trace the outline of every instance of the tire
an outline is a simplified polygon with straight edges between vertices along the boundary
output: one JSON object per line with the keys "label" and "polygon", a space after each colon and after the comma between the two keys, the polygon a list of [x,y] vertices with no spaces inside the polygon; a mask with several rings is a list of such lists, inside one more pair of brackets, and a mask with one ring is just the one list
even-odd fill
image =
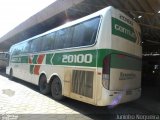
{"label": "tire", "polygon": [[50,90],[50,86],[47,82],[47,79],[45,75],[41,75],[39,81],[39,89],[41,93],[45,95],[48,94],[49,94]]}
{"label": "tire", "polygon": [[61,100],[65,97],[62,95],[62,85],[60,80],[57,76],[56,78],[54,78],[51,84],[51,89],[52,97],[56,100]]}

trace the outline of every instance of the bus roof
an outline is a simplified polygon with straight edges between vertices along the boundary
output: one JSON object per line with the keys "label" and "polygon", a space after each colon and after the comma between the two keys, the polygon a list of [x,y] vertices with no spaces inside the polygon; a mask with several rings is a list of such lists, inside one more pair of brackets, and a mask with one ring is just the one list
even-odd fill
{"label": "bus roof", "polygon": [[[45,32],[40,34],[27,39],[21,42],[15,44],[11,46],[11,47],[24,42],[27,41],[29,41],[33,39],[37,38],[41,36],[43,36],[49,33],[60,30],[61,29],[69,27],[75,25],[79,23],[95,17],[100,16],[104,16],[107,11],[116,12],[118,11],[122,13],[122,12],[117,9],[113,8],[115,7],[109,6],[107,7],[102,9],[98,11],[87,16],[85,16],[79,19],[72,21],[69,22],[57,27]],[[135,23],[136,23],[133,19],[132,21]]]}

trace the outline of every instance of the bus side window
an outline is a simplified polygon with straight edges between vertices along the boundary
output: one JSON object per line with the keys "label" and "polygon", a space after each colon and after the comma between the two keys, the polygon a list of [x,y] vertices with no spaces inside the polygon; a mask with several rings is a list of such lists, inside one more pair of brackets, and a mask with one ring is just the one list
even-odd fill
{"label": "bus side window", "polygon": [[74,27],[70,27],[70,29],[69,34],[70,32],[69,36],[70,34],[69,39],[69,43],[67,43],[71,46],[69,47],[75,47],[74,44],[74,39],[73,39],[75,27],[73,26]]}
{"label": "bus side window", "polygon": [[10,49],[11,55],[15,55],[15,52],[16,50],[14,45],[11,50]]}
{"label": "bus side window", "polygon": [[98,29],[99,23],[100,18],[98,17],[99,18],[95,18],[89,21],[83,23],[84,25],[85,31],[86,29],[85,35],[84,33],[83,45],[90,45],[94,44],[96,37]]}
{"label": "bus side window", "polygon": [[68,48],[73,47],[73,45],[72,40],[74,31],[74,27],[70,27],[69,29],[68,27],[65,33],[65,37],[66,36],[64,40],[64,48]]}
{"label": "bus side window", "polygon": [[56,32],[55,40],[54,49],[60,49],[64,48],[64,44],[66,37],[66,33],[67,29],[63,29]]}
{"label": "bus side window", "polygon": [[84,46],[90,45],[94,44],[98,29],[98,27],[100,19],[99,17],[92,19],[81,23],[74,26],[75,30],[74,28],[73,41],[74,44],[73,47]]}
{"label": "bus side window", "polygon": [[18,46],[19,50],[19,54],[23,54],[24,48],[24,43],[19,44],[19,48]]}
{"label": "bus side window", "polygon": [[25,43],[24,41],[24,48],[23,53],[29,53],[30,49],[31,42],[30,41],[26,41]]}
{"label": "bus side window", "polygon": [[86,31],[84,28],[83,24],[81,23],[82,24],[78,24],[74,26],[74,31],[73,38],[72,43],[73,41],[73,47],[83,46],[82,42],[84,38],[84,35]]}
{"label": "bus side window", "polygon": [[23,46],[22,42],[21,44],[16,45],[14,52],[14,55],[20,55],[22,52],[23,47],[22,44]]}
{"label": "bus side window", "polygon": [[44,37],[38,37],[40,38],[33,39],[31,43],[31,52],[38,52],[42,50],[42,43],[41,45],[43,38]]}
{"label": "bus side window", "polygon": [[9,54],[12,55],[13,53],[13,49],[14,51],[13,47],[14,46],[12,46],[9,51]]}
{"label": "bus side window", "polygon": [[55,37],[55,33],[54,32],[47,35],[43,36],[43,41],[42,44],[43,42],[42,47],[42,51],[52,50],[53,48],[54,41]]}

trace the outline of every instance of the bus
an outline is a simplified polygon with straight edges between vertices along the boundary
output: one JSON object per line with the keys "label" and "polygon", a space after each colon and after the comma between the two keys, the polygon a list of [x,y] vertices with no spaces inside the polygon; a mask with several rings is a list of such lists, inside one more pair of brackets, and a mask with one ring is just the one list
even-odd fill
{"label": "bus", "polygon": [[8,52],[0,52],[0,69],[5,69],[8,65],[9,56]]}
{"label": "bus", "polygon": [[40,92],[43,94],[51,93],[53,99],[60,100],[66,97],[87,103],[97,106],[115,105],[134,100],[139,98],[141,94],[141,64],[142,56],[141,37],[140,39],[141,31],[139,25],[124,13],[110,6],[99,11],[74,21],[70,22],[46,32],[23,41],[11,46],[10,51],[9,49],[10,57],[9,65],[7,68],[6,73],[11,76],[16,77],[39,86]]}

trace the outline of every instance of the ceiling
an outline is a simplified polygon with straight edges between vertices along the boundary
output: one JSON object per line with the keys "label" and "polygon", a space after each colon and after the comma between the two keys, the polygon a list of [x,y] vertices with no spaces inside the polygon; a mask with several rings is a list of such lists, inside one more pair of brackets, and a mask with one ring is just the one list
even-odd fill
{"label": "ceiling", "polygon": [[[160,53],[160,11],[160,0],[86,0],[80,4],[76,7],[75,8],[71,8],[71,10],[75,11],[79,11],[79,13],[80,15],[84,13],[88,14],[92,12],[96,11],[103,8],[107,6],[113,6],[118,9],[126,13],[127,14],[138,23],[140,24],[142,32],[142,39],[143,53],[158,52]],[[81,9],[82,8],[84,9]]]}
{"label": "ceiling", "polygon": [[[159,52],[160,54],[160,13],[157,12],[160,11],[160,0],[58,0],[59,4],[61,1],[61,6],[63,6],[67,5],[68,1],[77,1],[77,3],[69,7],[67,7],[58,13],[44,21],[33,26],[15,34],[6,39],[7,40],[8,38],[8,42],[5,41],[1,43],[0,48],[1,49],[7,48],[8,49],[10,45],[22,40],[33,36],[37,34],[39,34],[53,28],[59,25],[64,23],[67,20],[73,20],[84,16],[90,14],[103,8],[108,6],[112,6],[124,12],[130,16],[133,19],[140,24],[142,31],[142,39],[143,53]],[[16,31],[16,28],[10,32],[6,35],[4,36],[9,36],[11,32]],[[21,24],[22,27],[25,22]],[[32,18],[37,16],[36,15],[32,17]],[[28,21],[31,19],[29,17]],[[45,10],[41,11],[42,12]],[[62,4],[63,1],[63,5]]]}

